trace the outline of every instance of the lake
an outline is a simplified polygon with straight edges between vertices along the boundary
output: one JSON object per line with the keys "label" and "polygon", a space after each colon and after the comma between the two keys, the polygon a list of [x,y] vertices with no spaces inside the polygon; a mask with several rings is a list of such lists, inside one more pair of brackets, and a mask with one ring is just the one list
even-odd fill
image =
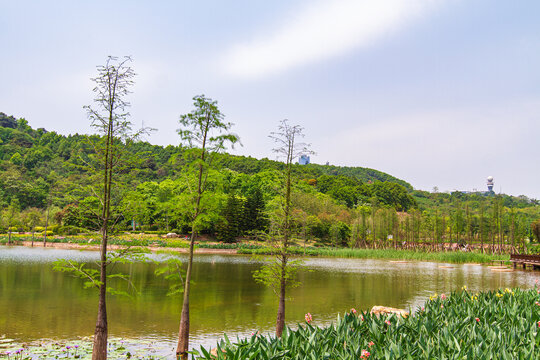
{"label": "lake", "polygon": [[[304,313],[311,312],[315,325],[325,325],[334,320],[338,314],[352,309],[367,310],[376,305],[415,309],[434,293],[448,293],[465,285],[472,291],[512,287],[532,287],[540,274],[532,271],[494,272],[485,266],[471,265],[454,265],[450,268],[440,268],[444,264],[421,262],[397,263],[383,260],[308,258],[299,277],[303,285],[289,291],[290,298],[287,303],[286,322],[291,326],[304,321]],[[70,340],[93,334],[97,311],[97,291],[83,288],[83,280],[52,270],[52,261],[62,258],[84,261],[98,260],[98,252],[86,251],[1,246],[0,253],[0,334],[20,342],[30,342],[43,339]],[[247,336],[258,330],[265,334],[274,330],[278,299],[271,290],[253,281],[252,272],[260,267],[260,262],[254,261],[248,256],[234,255],[195,255],[191,304],[191,347],[214,346],[224,332],[230,336]],[[155,346],[163,348],[163,354],[172,354],[176,343],[181,307],[181,298],[166,296],[168,285],[166,280],[154,277],[155,263],[138,263],[123,267],[140,293],[131,297],[110,296],[108,302],[109,336],[155,342]],[[162,259],[163,255],[151,255],[154,260]]]}

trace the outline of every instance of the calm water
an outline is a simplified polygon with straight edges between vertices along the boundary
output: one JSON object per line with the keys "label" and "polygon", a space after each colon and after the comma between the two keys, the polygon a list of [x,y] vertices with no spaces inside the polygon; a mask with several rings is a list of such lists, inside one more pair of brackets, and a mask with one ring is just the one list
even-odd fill
{"label": "calm water", "polygon": [[[415,308],[435,292],[440,293],[460,289],[464,284],[473,291],[503,287],[531,287],[540,276],[540,272],[495,273],[485,266],[457,265],[452,269],[438,268],[443,264],[416,262],[402,264],[376,260],[367,260],[311,258],[306,260],[305,270],[299,275],[303,285],[289,292],[291,298],[287,304],[287,323],[293,325],[302,321],[306,312],[312,312],[315,324],[322,325],[334,320],[337,314],[347,311],[351,308],[368,309],[377,304],[403,308]],[[42,339],[68,340],[93,334],[97,310],[97,292],[91,289],[83,289],[82,280],[52,270],[52,261],[59,258],[68,258],[83,261],[97,260],[97,252],[87,251],[15,247],[0,247],[0,335],[26,342]],[[261,266],[246,256],[232,255],[196,255],[191,302],[192,346],[206,345],[212,347],[223,334],[245,336],[256,330],[267,333],[273,329],[278,302],[272,291],[253,281],[252,272]],[[131,298],[110,296],[108,304],[110,336],[150,340],[170,352],[174,348],[179,324],[181,298],[167,296],[167,282],[153,275],[156,264],[134,264],[124,269],[130,274],[140,294]]]}

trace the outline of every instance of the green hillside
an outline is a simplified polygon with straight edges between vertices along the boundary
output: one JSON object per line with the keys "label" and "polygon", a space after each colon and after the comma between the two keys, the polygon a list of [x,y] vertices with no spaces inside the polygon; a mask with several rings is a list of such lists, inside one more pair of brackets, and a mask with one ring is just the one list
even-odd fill
{"label": "green hillside", "polygon": [[[540,207],[537,200],[489,193],[432,193],[413,189],[409,183],[385,173],[369,168],[311,164],[297,165],[293,166],[293,223],[297,235],[336,245],[366,246],[380,243],[382,247],[392,233],[394,241],[413,240],[427,242],[456,241],[490,241],[501,246],[534,239],[533,223],[540,218]],[[99,206],[90,189],[94,182],[86,167],[95,154],[90,139],[97,139],[96,135],[64,135],[41,128],[33,129],[27,121],[0,113],[0,203],[1,215],[0,229],[29,230],[32,222],[42,226],[48,214],[57,232],[82,232],[96,229],[93,209]],[[210,185],[202,219],[204,232],[221,240],[230,241],[242,236],[269,231],[274,213],[279,212],[283,187],[283,162],[222,153],[212,159],[213,168],[207,179]],[[118,214],[123,230],[174,231],[185,233],[190,232],[189,189],[190,178],[186,166],[186,152],[179,146],[160,146],[140,141],[125,146],[139,160],[119,174]]]}

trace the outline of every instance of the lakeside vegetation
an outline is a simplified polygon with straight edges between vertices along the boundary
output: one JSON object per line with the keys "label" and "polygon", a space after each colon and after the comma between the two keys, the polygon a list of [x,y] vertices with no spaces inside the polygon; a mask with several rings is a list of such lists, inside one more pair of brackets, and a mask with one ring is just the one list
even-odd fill
{"label": "lakeside vegetation", "polygon": [[[292,247],[290,250],[292,254],[298,255],[344,258],[369,259],[396,260],[405,260],[426,261],[461,264],[468,263],[491,263],[496,260],[509,260],[509,256],[505,254],[490,254],[471,252],[426,252],[410,250],[382,249],[340,249],[324,247],[325,248],[310,248]],[[238,254],[245,254],[260,255],[271,254],[272,249],[266,248],[238,248]]]}
{"label": "lakeside vegetation", "polygon": [[[318,326],[317,314],[306,314],[306,322],[295,329],[286,326],[281,338],[263,334],[254,329],[252,336],[234,340],[224,336],[213,352],[210,348],[200,348],[190,352],[193,359],[268,359],[272,358],[289,359],[435,359],[537,359],[540,343],[540,294],[538,287],[531,289],[503,289],[478,293],[464,290],[447,294],[434,294],[420,307],[411,311],[411,316],[403,317],[396,315],[371,315],[367,309],[354,309],[337,318],[330,326]],[[9,352],[11,359],[40,356],[87,359],[91,358],[91,339],[62,342],[53,342],[27,345],[6,342],[2,351],[4,356]],[[151,342],[122,339],[110,339],[109,358],[162,359],[163,349],[156,348]]]}
{"label": "lakeside vegetation", "polygon": [[267,359],[275,358],[286,359],[498,359],[537,359],[540,348],[540,292],[536,288],[527,290],[512,289],[475,293],[466,290],[449,294],[434,295],[420,308],[415,310],[411,316],[405,317],[398,315],[374,315],[364,311],[358,312],[353,309],[328,327],[320,327],[310,324],[317,314],[306,314],[306,323],[295,331],[288,327],[281,338],[259,335],[257,331],[251,337],[232,342],[226,337],[219,343],[214,355],[207,349],[202,348],[198,351],[192,351],[196,359],[248,359],[252,358]]}
{"label": "lakeside vegetation", "polygon": [[[383,249],[358,249],[308,246],[304,247],[298,245],[289,247],[288,252],[294,256],[347,258],[366,259],[397,260],[425,261],[460,264],[469,263],[480,263],[487,264],[497,260],[509,260],[509,254],[490,254],[486,253],[457,251],[453,252],[434,252],[428,251],[395,249],[391,248]],[[185,239],[169,239],[156,235],[130,234],[124,234],[111,239],[109,244],[114,246],[149,247],[161,249],[179,248],[188,249],[190,243]],[[247,242],[230,243],[202,241],[195,244],[195,249],[214,249],[235,250],[237,254],[252,255],[273,255],[276,249],[269,246],[264,242],[251,241]],[[95,246],[99,244],[95,236],[86,235],[64,236],[55,236],[47,238],[48,243],[75,244],[83,246]],[[14,245],[32,241],[32,236],[25,234],[13,234],[11,240]],[[7,245],[9,240],[7,235],[0,235],[0,244]],[[35,246],[41,246],[41,239],[34,238]]]}

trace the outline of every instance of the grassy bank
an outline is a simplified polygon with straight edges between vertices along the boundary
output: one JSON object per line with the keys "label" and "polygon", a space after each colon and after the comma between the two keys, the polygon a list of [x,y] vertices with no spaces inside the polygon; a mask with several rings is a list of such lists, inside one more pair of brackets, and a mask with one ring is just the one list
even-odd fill
{"label": "grassy bank", "polygon": [[[124,234],[116,236],[109,237],[108,245],[129,246],[154,247],[169,248],[189,248],[189,240],[179,238],[165,239],[154,234],[146,235],[141,235]],[[89,234],[87,235],[51,236],[47,237],[47,243],[77,244],[80,245],[98,245],[100,242],[99,234]],[[208,249],[242,249],[251,250],[264,248],[265,246],[261,244],[241,243],[226,243],[200,242],[195,245],[195,248]],[[11,241],[15,246],[24,242],[32,241],[32,236],[25,234],[12,234]],[[0,235],[0,244],[8,244],[8,235]],[[43,236],[34,236],[34,243],[39,244],[43,243]]]}
{"label": "grassy bank", "polygon": [[[316,247],[310,246],[306,248],[293,246],[289,249],[293,254],[298,255],[344,258],[429,261],[451,263],[489,263],[495,260],[509,260],[509,255],[499,255],[483,254],[476,252],[463,252],[459,251],[447,252],[431,252],[395,249],[358,249],[323,247]],[[169,239],[162,238],[157,235],[142,235],[122,234],[109,239],[109,245],[169,248],[186,248],[190,245],[187,240],[179,238]],[[271,254],[274,250],[263,243],[248,243],[244,242],[232,243],[219,243],[200,241],[195,248],[208,249],[218,249],[237,250],[238,254],[263,255]],[[82,245],[95,245],[99,244],[98,234],[90,234],[88,235],[54,236],[47,237],[47,243],[70,243]],[[14,234],[11,239],[15,244],[25,241],[32,241],[31,235]],[[0,235],[0,244],[8,244],[8,235]],[[44,239],[40,236],[34,239],[34,243],[41,243]]]}
{"label": "grassy bank", "polygon": [[[405,260],[410,260],[429,261],[451,263],[489,263],[495,260],[509,260],[509,255],[495,255],[472,252],[463,252],[459,251],[451,252],[426,252],[409,250],[389,249],[358,249],[336,248],[308,248],[304,249],[300,247],[292,247],[291,250],[294,254],[312,256],[347,258],[370,259]],[[268,247],[263,249],[239,249],[237,253],[258,255],[271,254],[273,250]]]}
{"label": "grassy bank", "polygon": [[[435,295],[411,316],[404,318],[395,314],[380,317],[366,313],[348,313],[338,318],[335,324],[325,328],[320,328],[307,323],[295,330],[287,329],[281,338],[256,335],[233,343],[227,337],[218,344],[217,359],[383,359],[540,359],[540,295],[537,290],[506,289],[476,294],[465,291],[439,296]],[[196,359],[216,359],[207,348],[192,352]]]}

